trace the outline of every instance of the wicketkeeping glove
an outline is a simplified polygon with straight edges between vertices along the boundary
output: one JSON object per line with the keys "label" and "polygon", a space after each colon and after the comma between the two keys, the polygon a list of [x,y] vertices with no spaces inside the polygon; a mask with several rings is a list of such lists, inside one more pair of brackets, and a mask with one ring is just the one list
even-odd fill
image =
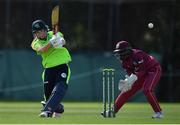
{"label": "wicketkeeping glove", "polygon": [[129,75],[131,76],[126,76],[126,79],[124,80],[120,80],[119,85],[119,90],[122,92],[126,92],[132,88],[132,86],[137,79],[137,76],[134,74]]}
{"label": "wicketkeeping glove", "polygon": [[124,80],[120,80],[119,85],[119,89],[121,92],[125,92],[131,89],[132,85],[126,82],[128,81]]}
{"label": "wicketkeeping glove", "polygon": [[125,81],[121,79],[120,79],[118,87],[119,90],[122,91],[124,87],[125,83]]}

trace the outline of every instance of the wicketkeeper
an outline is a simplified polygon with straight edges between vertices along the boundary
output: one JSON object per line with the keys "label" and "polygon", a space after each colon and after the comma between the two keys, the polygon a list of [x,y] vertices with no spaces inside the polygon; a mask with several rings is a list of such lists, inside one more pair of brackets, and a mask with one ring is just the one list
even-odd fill
{"label": "wicketkeeper", "polygon": [[53,34],[53,32],[48,30],[48,27],[43,20],[37,20],[32,23],[32,32],[34,36],[34,39],[31,45],[33,50],[35,50],[39,56],[40,55],[42,58],[42,64],[44,68],[43,77],[44,85],[44,89],[45,101],[41,104],[43,104],[43,108],[42,111],[39,116],[42,117],[55,117],[60,116],[60,114],[64,112],[64,108],[62,104],[61,105],[62,100],[66,93],[68,87],[68,83],[70,76],[70,69],[68,64],[71,60],[71,57],[68,51],[64,46],[66,42],[65,41],[61,32],[57,32],[56,34]]}
{"label": "wicketkeeper", "polygon": [[127,71],[127,75],[128,74],[124,80],[120,80],[119,85],[119,90],[121,91],[115,102],[115,113],[117,113],[124,103],[139,90],[142,89],[145,96],[152,107],[155,113],[152,117],[153,118],[161,118],[163,117],[161,108],[154,93],[154,89],[158,82],[161,76],[161,67],[157,60],[152,56],[148,55],[148,54],[141,50],[135,49],[133,49],[127,41],[121,41],[116,44],[116,47],[114,51],[114,54],[118,60],[120,60],[121,63],[123,68]]}

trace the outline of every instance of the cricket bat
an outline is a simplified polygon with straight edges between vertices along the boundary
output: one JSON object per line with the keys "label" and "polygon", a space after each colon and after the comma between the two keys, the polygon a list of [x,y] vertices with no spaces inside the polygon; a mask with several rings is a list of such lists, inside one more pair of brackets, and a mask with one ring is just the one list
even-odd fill
{"label": "cricket bat", "polygon": [[51,18],[52,28],[53,33],[56,34],[59,30],[59,5],[58,5],[54,6],[54,8],[52,10]]}

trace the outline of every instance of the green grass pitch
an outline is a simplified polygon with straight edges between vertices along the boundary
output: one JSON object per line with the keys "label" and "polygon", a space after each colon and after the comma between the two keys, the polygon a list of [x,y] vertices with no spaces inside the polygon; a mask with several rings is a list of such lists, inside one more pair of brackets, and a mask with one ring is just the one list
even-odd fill
{"label": "green grass pitch", "polygon": [[89,102],[66,102],[64,103],[65,109],[65,113],[63,114],[61,118],[39,118],[38,115],[39,113],[41,108],[41,104],[38,102],[0,102],[0,124],[180,124],[180,104],[176,103],[161,103],[161,105],[163,109],[164,114],[164,118],[162,119],[151,119],[151,115],[153,114],[152,110],[149,104],[147,103],[126,103],[116,116],[116,118],[103,118],[100,114],[101,110],[102,112],[103,107],[102,103],[94,102],[95,103]]}

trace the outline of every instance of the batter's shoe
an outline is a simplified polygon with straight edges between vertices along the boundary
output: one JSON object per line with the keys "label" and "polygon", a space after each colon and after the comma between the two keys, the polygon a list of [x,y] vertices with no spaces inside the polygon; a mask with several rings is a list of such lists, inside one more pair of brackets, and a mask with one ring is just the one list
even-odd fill
{"label": "batter's shoe", "polygon": [[160,119],[164,117],[163,116],[162,112],[156,112],[152,117],[153,119],[158,118]]}
{"label": "batter's shoe", "polygon": [[[64,107],[62,103],[60,103],[57,108],[54,112],[56,113],[60,113],[60,114],[64,113]],[[41,101],[41,103],[43,107],[44,108],[46,104],[46,102],[45,101]]]}
{"label": "batter's shoe", "polygon": [[61,113],[54,112],[52,116],[54,118],[60,118],[61,117]]}
{"label": "batter's shoe", "polygon": [[46,103],[45,101],[41,101],[42,106],[45,107]]}
{"label": "batter's shoe", "polygon": [[42,111],[39,115],[39,117],[45,118],[52,117],[52,112],[48,111]]}

